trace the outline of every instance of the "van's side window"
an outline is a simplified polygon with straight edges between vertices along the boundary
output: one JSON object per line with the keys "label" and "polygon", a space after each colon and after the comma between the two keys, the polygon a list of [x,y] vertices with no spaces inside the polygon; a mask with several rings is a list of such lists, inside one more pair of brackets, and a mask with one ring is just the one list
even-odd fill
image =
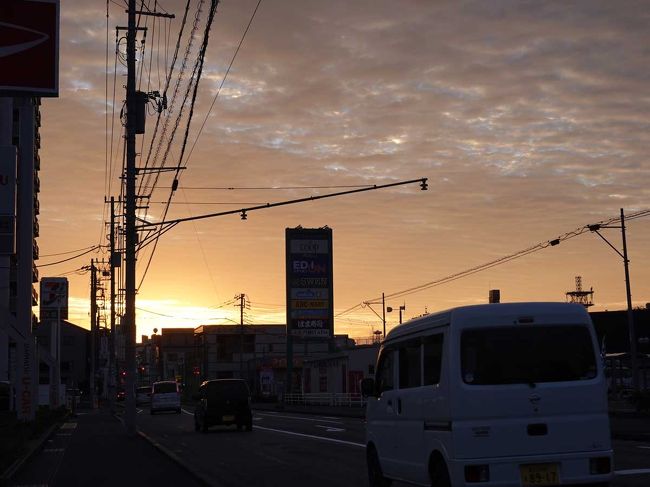
{"label": "van's side window", "polygon": [[438,384],[440,380],[442,362],[443,340],[443,334],[441,333],[435,335],[424,337],[423,342],[423,358],[424,380],[424,385],[429,385]]}
{"label": "van's side window", "polygon": [[394,369],[394,363],[395,351],[392,349],[384,349],[381,354],[378,364],[376,379],[376,383],[377,393],[380,394],[385,391],[394,389],[394,377],[393,373]]}
{"label": "van's side window", "polygon": [[418,338],[404,342],[399,348],[399,388],[402,389],[421,386],[421,340]]}

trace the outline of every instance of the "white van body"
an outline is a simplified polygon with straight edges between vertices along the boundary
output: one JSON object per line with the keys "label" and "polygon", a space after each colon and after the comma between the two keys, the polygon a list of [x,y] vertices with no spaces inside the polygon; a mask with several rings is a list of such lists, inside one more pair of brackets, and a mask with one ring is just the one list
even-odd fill
{"label": "white van body", "polygon": [[379,462],[381,476],[421,485],[468,486],[608,485],[614,475],[605,376],[591,319],[583,306],[564,303],[513,303],[462,307],[418,318],[391,329],[381,347],[377,363],[374,396],[367,399],[367,450],[370,470],[372,454]]}
{"label": "white van body", "polygon": [[161,411],[174,411],[180,414],[181,412],[181,396],[178,383],[174,381],[159,381],[152,384],[150,403],[150,412],[152,415]]}

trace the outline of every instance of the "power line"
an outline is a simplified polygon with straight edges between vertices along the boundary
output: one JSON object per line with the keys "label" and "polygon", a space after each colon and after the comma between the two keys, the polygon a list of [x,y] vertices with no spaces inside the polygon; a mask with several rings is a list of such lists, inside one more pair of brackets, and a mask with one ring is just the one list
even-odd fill
{"label": "power line", "polygon": [[229,74],[239,51],[248,32],[257,12],[262,0],[259,0],[254,10],[232,58],[215,96],[214,97],[210,107],[203,121],[186,159],[185,164],[186,166],[190,158],[202,132],[212,110]]}
{"label": "power line", "polygon": [[43,264],[36,266],[38,268],[50,266],[59,264],[73,260],[89,253],[97,250],[101,248],[101,246],[97,245],[77,255],[55,262],[44,264]]}
{"label": "power line", "polygon": [[96,244],[95,246],[91,246],[83,248],[70,251],[63,252],[50,254],[46,254],[40,255],[40,258],[53,257],[57,256],[70,254],[73,253],[85,251],[90,249],[94,249],[98,247]]}
{"label": "power line", "polygon": [[[604,226],[612,224],[620,221],[620,217],[615,217],[593,224],[585,225],[558,237],[532,246],[477,266],[413,287],[400,291],[385,295],[386,299],[390,298],[393,299],[402,297],[413,294],[454,281],[511,261],[539,251],[548,247],[557,245],[561,242],[578,236],[591,231],[592,228],[598,225]],[[381,296],[362,302],[334,316],[338,317],[349,313],[357,309],[362,308],[368,303],[381,300]],[[650,210],[646,209],[635,212],[626,217],[626,220],[630,220],[650,216]]]}

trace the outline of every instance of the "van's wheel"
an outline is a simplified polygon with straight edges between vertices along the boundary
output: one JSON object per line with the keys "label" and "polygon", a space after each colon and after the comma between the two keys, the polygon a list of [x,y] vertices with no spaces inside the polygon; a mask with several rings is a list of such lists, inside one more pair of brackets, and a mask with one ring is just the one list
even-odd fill
{"label": "van's wheel", "polygon": [[366,448],[369,485],[371,487],[389,487],[393,481],[384,477],[376,450],[374,446],[371,445]]}
{"label": "van's wheel", "polygon": [[448,470],[444,460],[439,455],[431,459],[430,463],[430,467],[431,487],[451,487],[451,482]]}

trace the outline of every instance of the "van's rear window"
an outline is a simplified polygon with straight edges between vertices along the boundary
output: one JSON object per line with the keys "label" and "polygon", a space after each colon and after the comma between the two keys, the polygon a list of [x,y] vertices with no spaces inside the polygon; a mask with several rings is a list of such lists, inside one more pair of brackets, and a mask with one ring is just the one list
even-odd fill
{"label": "van's rear window", "polygon": [[587,380],[595,377],[597,372],[596,357],[592,344],[591,335],[586,327],[573,325],[549,326],[520,325],[504,327],[473,329],[464,331],[461,336],[461,357],[463,382],[473,385],[529,384],[545,382],[553,382]]}
{"label": "van's rear window", "polygon": [[220,398],[227,399],[247,399],[249,392],[248,388],[245,382],[237,380],[238,381],[229,381],[224,381],[208,382],[208,398],[212,398],[216,399]]}
{"label": "van's rear window", "polygon": [[158,383],[154,384],[153,389],[154,389],[154,393],[170,393],[177,392],[177,387],[176,383],[170,382],[164,382],[162,383]]}

